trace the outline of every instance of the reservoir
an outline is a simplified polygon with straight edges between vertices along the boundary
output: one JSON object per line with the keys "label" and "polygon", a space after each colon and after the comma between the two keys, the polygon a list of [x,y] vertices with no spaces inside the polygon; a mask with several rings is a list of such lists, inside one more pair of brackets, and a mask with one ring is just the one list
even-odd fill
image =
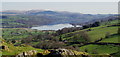
{"label": "reservoir", "polygon": [[[65,28],[75,27],[73,25],[69,24],[56,24],[54,25],[45,25],[36,27],[32,27],[31,29],[44,30],[57,30]],[[83,26],[77,25],[75,26],[77,27],[81,27]]]}

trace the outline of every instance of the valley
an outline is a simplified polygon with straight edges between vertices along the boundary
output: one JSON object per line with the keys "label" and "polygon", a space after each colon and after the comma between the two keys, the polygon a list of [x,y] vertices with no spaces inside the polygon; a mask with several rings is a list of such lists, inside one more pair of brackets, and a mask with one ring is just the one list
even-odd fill
{"label": "valley", "polygon": [[[30,13],[32,12],[26,13],[24,12],[25,15],[20,15],[24,13],[16,13],[14,12],[15,15],[7,15],[12,13],[7,12],[3,12],[4,15],[0,16],[3,17],[0,19],[2,26],[0,30],[2,31],[2,34],[0,39],[2,44],[0,46],[3,49],[0,49],[1,53],[2,53],[1,55],[2,57],[11,56],[27,56],[46,57],[50,56],[52,57],[57,56],[64,57],[66,56],[71,57],[69,56],[78,57],[109,57],[111,56],[116,57],[120,56],[120,50],[119,52],[120,44],[120,40],[119,42],[120,34],[120,30],[119,25],[120,27],[119,19],[120,17],[115,14],[110,14],[106,15],[102,14],[98,15],[85,14],[69,13],[58,12],[48,11],[39,11],[41,12],[36,12]],[[25,55],[26,53],[27,55]]]}

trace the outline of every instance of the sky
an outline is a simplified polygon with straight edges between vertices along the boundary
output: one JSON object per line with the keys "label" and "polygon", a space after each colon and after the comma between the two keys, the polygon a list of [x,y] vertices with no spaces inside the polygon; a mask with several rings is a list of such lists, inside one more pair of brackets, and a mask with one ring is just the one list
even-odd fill
{"label": "sky", "polygon": [[120,0],[0,0],[3,2],[118,2]]}
{"label": "sky", "polygon": [[65,11],[74,12],[88,14],[117,14],[118,12],[118,3],[116,2],[4,2],[6,1],[2,2],[2,9],[0,9],[0,11],[3,10],[46,10],[61,11]]}

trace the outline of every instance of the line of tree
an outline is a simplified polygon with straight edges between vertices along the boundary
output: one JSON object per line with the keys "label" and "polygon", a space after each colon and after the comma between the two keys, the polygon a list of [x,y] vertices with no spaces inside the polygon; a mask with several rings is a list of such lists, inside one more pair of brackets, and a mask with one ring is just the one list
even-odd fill
{"label": "line of tree", "polygon": [[97,21],[92,24],[84,25],[83,24],[83,29],[94,27],[96,27],[100,26],[100,22]]}

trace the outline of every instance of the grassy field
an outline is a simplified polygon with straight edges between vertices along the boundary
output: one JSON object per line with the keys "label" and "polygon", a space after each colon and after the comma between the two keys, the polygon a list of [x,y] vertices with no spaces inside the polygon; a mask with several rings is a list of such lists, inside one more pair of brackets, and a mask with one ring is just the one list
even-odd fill
{"label": "grassy field", "polygon": [[[90,39],[90,42],[93,42],[102,38],[102,40],[98,42],[101,43],[99,42],[113,43],[120,43],[118,40],[119,37],[120,39],[120,35],[113,35],[118,33],[118,26],[110,26],[118,23],[118,20],[114,20],[114,21],[107,22],[103,22],[101,25],[101,26],[89,28],[81,30],[80,30],[73,32],[67,33],[62,35],[62,38],[66,40],[67,39],[72,39],[75,35],[79,35],[81,34],[76,34],[81,31],[86,31],[88,35],[89,35]],[[110,45],[100,45],[94,44],[91,44],[87,45],[79,47],[80,49],[80,51],[87,52],[91,54],[105,54],[106,55],[107,54],[112,54],[113,53],[120,54],[116,52],[120,51],[119,50],[120,46]],[[107,35],[112,35],[110,37],[106,38]],[[90,31],[87,31],[88,30],[90,29]],[[68,36],[71,35],[73,36]]]}
{"label": "grassy field", "polygon": [[120,55],[120,49],[119,52],[117,52],[111,55],[114,57],[119,57]]}
{"label": "grassy field", "polygon": [[[68,40],[69,42],[76,41],[81,42],[85,42],[86,40],[80,37],[82,36],[79,35],[82,35],[78,32],[85,31],[86,33],[87,34],[88,34],[90,42],[93,42],[102,38],[104,38],[100,41],[99,42],[99,43],[103,42],[110,43],[120,43],[118,40],[119,37],[120,39],[120,35],[115,35],[113,34],[117,34],[118,28],[118,26],[112,26],[108,27],[108,25],[112,25],[118,23],[117,20],[113,20],[115,21],[107,22],[103,22],[101,25],[101,26],[89,28],[81,30],[80,30],[73,32],[68,33],[60,35],[61,36],[55,36],[56,38],[62,36],[60,37],[64,40]],[[45,32],[36,30],[34,30],[26,28],[5,28],[0,30],[2,30],[2,35],[3,39],[10,41],[11,40],[19,40],[23,38],[29,38],[30,35],[34,36],[36,35],[45,34]],[[78,48],[81,50],[79,51],[86,52],[92,54],[103,54],[101,55],[107,54],[111,54],[115,53],[118,54],[117,51],[118,53],[118,48],[120,48],[120,46],[110,45],[102,45],[92,44],[88,44],[90,45],[85,45]],[[25,51],[33,50],[37,50],[39,52],[43,52],[43,50],[41,49],[34,48],[28,45],[17,46],[13,46],[15,45],[8,42],[6,44],[5,42],[1,44],[9,47],[9,50],[1,50],[4,56],[5,55],[13,55],[18,54]],[[35,45],[39,43],[40,42],[33,42],[30,44]],[[106,38],[107,35],[110,35],[110,37]],[[20,43],[18,42],[16,43],[14,44],[16,44]],[[80,44],[76,44],[76,45],[80,46],[78,45]],[[90,30],[90,31],[87,30],[91,29]],[[76,38],[78,39],[75,39]]]}
{"label": "grassy field", "polygon": [[119,23],[120,20],[112,20],[114,21],[102,22],[101,24],[102,26],[111,25]]}
{"label": "grassy field", "polygon": [[1,44],[8,47],[8,49],[6,50],[2,49],[4,50],[0,50],[2,51],[2,55],[15,55],[26,51],[35,50],[39,52],[41,52],[45,51],[41,49],[37,49],[27,45],[17,46],[12,45],[14,44],[9,44],[4,42],[4,43]]}
{"label": "grassy field", "polygon": [[105,38],[106,34],[113,35],[111,34],[116,34],[118,30],[118,27],[108,27],[100,28],[102,27],[96,29],[92,29],[94,30],[88,32],[89,38],[90,36],[90,41],[92,41],[92,42],[101,38]]}
{"label": "grassy field", "polygon": [[[116,34],[118,30],[118,26],[109,27],[103,26],[98,26],[100,27],[95,27],[86,29],[73,32],[67,33],[62,35],[62,38],[66,40],[66,39],[70,39],[74,37],[76,35],[71,36],[67,36],[70,35],[75,34],[81,31],[85,31],[89,29],[91,29],[91,31],[87,31],[87,35],[88,34],[90,38],[90,42],[93,42],[99,39],[104,38],[105,38],[106,34],[113,35],[111,34]],[[80,35],[80,34],[79,33],[79,35]]]}
{"label": "grassy field", "polygon": [[[90,42],[93,42],[102,38],[106,38],[105,37],[108,33],[109,35],[116,34],[118,30],[118,26],[112,26],[110,25],[114,25],[118,24],[118,20],[115,20],[111,21],[103,22],[99,25],[101,26],[89,28],[81,30],[79,30],[77,31],[64,34],[61,35],[64,40],[68,39],[72,39],[75,35],[76,34],[80,32],[81,31],[85,31],[90,29],[92,31],[87,31],[87,35],[88,34],[90,38]],[[107,27],[107,26],[111,26],[112,27]],[[67,36],[70,35],[72,36]],[[80,35],[79,33],[78,35]],[[74,34],[74,35],[73,36],[73,34]]]}
{"label": "grassy field", "polygon": [[44,32],[39,31],[25,28],[6,28],[2,29],[2,35],[4,39],[11,39],[18,40],[22,38],[25,38],[31,35],[33,35],[44,34]]}
{"label": "grassy field", "polygon": [[91,54],[110,54],[118,52],[118,48],[120,48],[118,46],[106,45],[97,45],[89,44],[91,45],[87,45],[80,47],[81,52],[82,51],[85,51]]}
{"label": "grassy field", "polygon": [[116,35],[112,36],[106,39],[104,39],[98,42],[102,42],[113,43],[120,43],[119,39],[120,37],[120,35]]}

